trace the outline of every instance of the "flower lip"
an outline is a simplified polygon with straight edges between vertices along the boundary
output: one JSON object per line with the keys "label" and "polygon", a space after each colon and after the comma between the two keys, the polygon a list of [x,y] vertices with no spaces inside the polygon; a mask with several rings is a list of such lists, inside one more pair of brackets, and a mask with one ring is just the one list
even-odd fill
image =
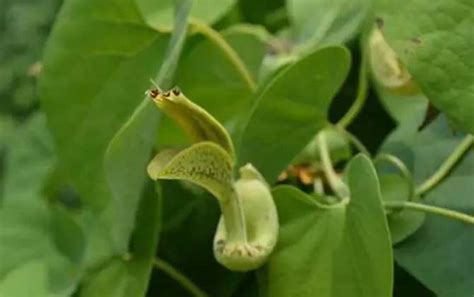
{"label": "flower lip", "polygon": [[153,88],[153,89],[148,90],[147,94],[153,99],[158,99],[156,98],[160,95],[160,91],[156,88]]}

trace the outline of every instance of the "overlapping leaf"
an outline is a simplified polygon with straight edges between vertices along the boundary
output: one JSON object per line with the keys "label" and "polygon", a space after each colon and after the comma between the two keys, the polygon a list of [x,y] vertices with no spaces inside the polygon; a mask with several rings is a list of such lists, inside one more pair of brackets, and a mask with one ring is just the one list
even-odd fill
{"label": "overlapping leaf", "polygon": [[461,127],[469,133],[474,133],[474,91],[474,57],[472,31],[474,24],[474,5],[473,1],[459,0],[450,1],[436,0],[419,0],[411,1],[409,5],[401,5],[397,1],[383,0],[377,0],[376,13],[383,23],[383,32],[388,42],[397,53],[423,91],[435,106],[445,112]]}
{"label": "overlapping leaf", "polygon": [[[472,252],[474,245],[474,227],[465,224],[441,218],[428,215],[422,227],[414,234],[405,241],[395,247],[395,256],[398,263],[416,277],[424,284],[440,296],[468,296],[474,289],[471,279],[474,265],[474,256]],[[420,133],[413,132],[412,136],[405,141],[391,142],[388,138],[387,150],[397,155],[413,167],[415,180],[419,183],[431,176],[457,145],[462,138],[450,128],[445,118],[441,117]],[[474,179],[474,157],[472,150],[440,185],[429,193],[424,199],[428,203],[444,207],[451,208],[470,214],[474,213],[474,202],[472,198],[472,186]]]}
{"label": "overlapping leaf", "polygon": [[240,164],[251,163],[271,182],[275,180],[278,175],[288,164],[304,147],[318,131],[326,126],[328,109],[332,98],[341,86],[349,70],[350,57],[346,49],[339,47],[329,47],[317,51],[303,58],[280,73],[265,89],[256,103],[255,109],[245,130],[242,140],[239,160]]}
{"label": "overlapping leaf", "polygon": [[322,296],[340,297],[349,296],[391,296],[393,272],[390,239],[381,200],[377,177],[374,169],[366,157],[358,156],[350,163],[348,171],[348,181],[351,194],[350,202],[346,201],[331,206],[319,204],[314,198],[288,186],[278,187],[273,191],[281,220],[281,230],[278,245],[268,264],[268,296]]}

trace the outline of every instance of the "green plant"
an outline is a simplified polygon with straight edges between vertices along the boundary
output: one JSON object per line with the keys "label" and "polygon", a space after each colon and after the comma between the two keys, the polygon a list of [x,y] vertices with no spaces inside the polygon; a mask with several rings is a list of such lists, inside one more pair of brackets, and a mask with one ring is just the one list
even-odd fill
{"label": "green plant", "polygon": [[[474,24],[474,7],[469,1],[415,0],[404,6],[393,0],[347,0],[227,1],[73,0],[64,2],[47,43],[39,77],[40,110],[24,114],[25,121],[17,127],[1,120],[0,147],[5,153],[0,202],[0,296],[102,296],[211,296],[310,297],[471,296],[474,291],[473,270],[474,225],[472,187],[474,179],[473,124],[474,39],[469,32]],[[9,119],[18,115],[10,107],[1,110]]]}

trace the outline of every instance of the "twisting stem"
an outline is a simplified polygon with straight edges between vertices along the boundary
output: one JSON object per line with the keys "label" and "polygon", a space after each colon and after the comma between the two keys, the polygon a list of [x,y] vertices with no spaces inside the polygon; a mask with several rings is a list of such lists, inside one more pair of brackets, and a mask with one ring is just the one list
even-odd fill
{"label": "twisting stem", "polygon": [[400,159],[395,156],[390,154],[383,153],[378,155],[377,155],[375,159],[374,158],[374,163],[379,163],[383,161],[387,162],[391,164],[397,168],[408,183],[409,185],[409,192],[410,194],[409,199],[412,200],[415,196],[415,191],[414,186],[413,177],[410,171],[406,166]]}
{"label": "twisting stem", "polygon": [[336,125],[340,128],[345,130],[352,122],[357,116],[366,102],[367,96],[368,85],[367,76],[367,54],[363,51],[361,58],[361,64],[359,73],[359,77],[357,95],[353,103],[349,109],[343,117],[339,121]]}
{"label": "twisting stem", "polygon": [[365,145],[353,134],[347,130],[337,126],[335,126],[336,131],[340,132],[351,144],[353,144],[356,149],[360,152],[370,157],[371,155],[369,151]]}
{"label": "twisting stem", "polygon": [[474,139],[473,135],[467,135],[456,148],[451,154],[441,165],[433,175],[420,185],[416,189],[415,193],[417,196],[421,196],[432,189],[440,183],[449,173],[457,163],[464,155],[470,148],[474,144]]}
{"label": "twisting stem", "polygon": [[162,271],[176,281],[185,289],[195,297],[208,297],[208,295],[186,276],[175,268],[170,264],[161,259],[158,258],[154,260],[153,264],[155,268]]}
{"label": "twisting stem", "polygon": [[474,224],[474,216],[472,216],[459,212],[440,207],[418,203],[406,201],[388,201],[383,203],[385,208],[398,210],[399,209],[408,209],[420,211],[437,215],[442,216],[455,220],[461,221],[468,224]]}
{"label": "twisting stem", "polygon": [[253,91],[256,89],[256,84],[250,72],[247,67],[238,54],[219,33],[209,26],[195,19],[190,19],[191,29],[205,36],[212,42],[220,48],[236,68],[250,89]]}
{"label": "twisting stem", "polygon": [[318,135],[318,142],[320,154],[321,162],[322,162],[323,170],[327,178],[329,184],[331,188],[338,197],[344,198],[349,196],[349,191],[346,185],[342,182],[333,168],[326,139],[325,135],[322,130]]}

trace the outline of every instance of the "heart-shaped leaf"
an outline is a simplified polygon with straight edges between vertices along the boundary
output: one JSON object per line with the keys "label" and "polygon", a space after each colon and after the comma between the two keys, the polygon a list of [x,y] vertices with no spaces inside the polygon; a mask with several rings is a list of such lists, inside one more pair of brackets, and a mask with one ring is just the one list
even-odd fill
{"label": "heart-shaped leaf", "polygon": [[424,93],[437,108],[445,112],[459,125],[467,132],[474,133],[474,94],[471,90],[474,86],[474,52],[470,49],[474,48],[474,40],[472,36],[472,28],[474,24],[474,8],[472,2],[461,0],[448,1],[440,0],[411,0],[409,5],[401,5],[396,1],[380,0],[376,2],[376,14],[383,23],[383,32],[387,41],[396,52]]}
{"label": "heart-shaped leaf", "polygon": [[[469,225],[439,217],[427,215],[423,226],[406,240],[397,245],[395,251],[395,258],[399,264],[439,296],[469,296],[474,289],[472,278],[474,263],[472,252],[474,245],[474,228]],[[414,131],[403,140],[393,142],[390,138],[386,140],[390,145],[385,146],[387,151],[398,156],[406,163],[412,166],[415,180],[420,183],[432,175],[440,165],[452,152],[462,139],[462,135],[455,135],[444,117],[440,117],[420,132]],[[472,184],[474,177],[474,155],[471,150],[460,163],[440,185],[428,193],[423,199],[427,203],[454,209],[464,213],[472,214],[474,209],[474,202],[472,198]]]}
{"label": "heart-shaped leaf", "polygon": [[245,130],[241,143],[239,159],[240,164],[252,163],[259,170],[270,183],[276,180],[277,176],[304,147],[318,131],[327,125],[327,114],[331,100],[342,84],[348,72],[350,60],[349,52],[343,47],[328,47],[314,52],[298,61],[284,70],[273,79],[265,89],[256,103],[255,109]]}
{"label": "heart-shaped leaf", "polygon": [[376,173],[369,159],[360,154],[350,162],[347,173],[348,184],[351,192],[350,201],[346,200],[333,205],[321,205],[314,198],[290,186],[278,186],[273,192],[279,213],[281,229],[277,247],[268,264],[268,296],[274,297],[285,296],[309,296],[334,297],[357,296],[370,297],[374,296],[387,297],[392,296],[393,275],[393,263],[390,237],[382,204]]}
{"label": "heart-shaped leaf", "polygon": [[[146,21],[147,25],[159,31],[168,32],[172,31],[174,26],[174,19],[173,10],[175,1],[171,0],[162,0],[158,1],[150,0],[136,0],[136,4]],[[199,1],[194,1],[191,13],[192,17],[204,22],[209,23],[215,22],[231,9],[236,1],[234,0],[221,0],[217,2],[210,0],[197,0]]]}

